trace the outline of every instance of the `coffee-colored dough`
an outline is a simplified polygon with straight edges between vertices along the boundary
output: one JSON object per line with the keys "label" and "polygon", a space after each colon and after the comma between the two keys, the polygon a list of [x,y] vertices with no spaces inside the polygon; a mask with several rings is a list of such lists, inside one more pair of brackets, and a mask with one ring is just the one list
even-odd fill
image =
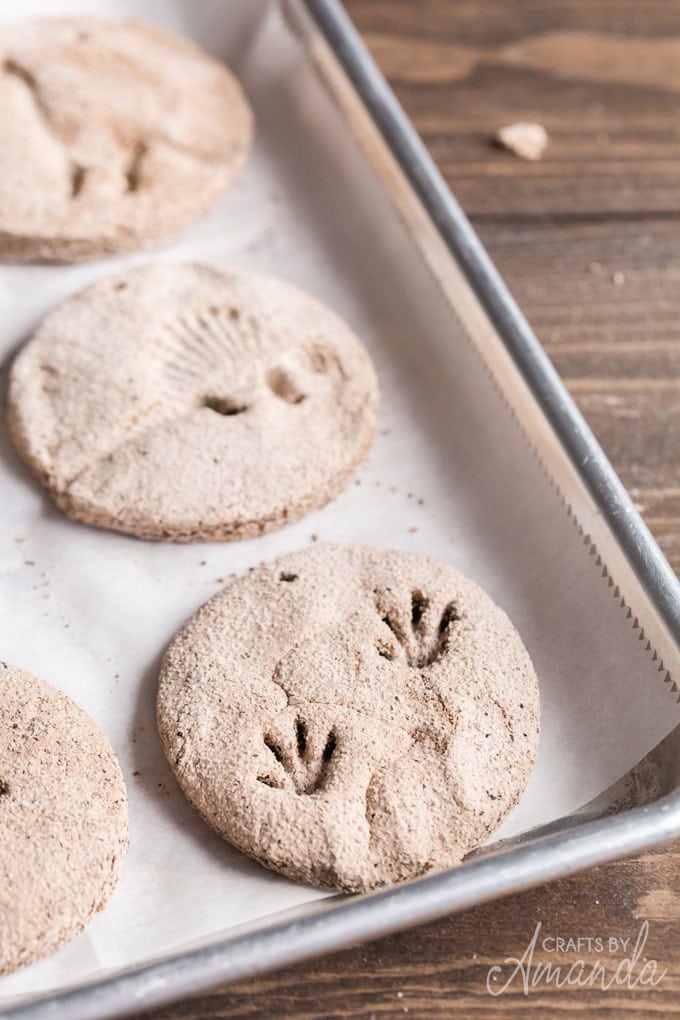
{"label": "coffee-colored dough", "polygon": [[536,758],[539,724],[538,687],[533,667],[521,640],[505,613],[477,586],[448,565],[418,555],[364,547],[319,545],[267,564],[236,581],[202,607],[173,640],[163,662],[158,695],[158,723],[163,746],[184,793],[209,824],[229,842],[269,867],[299,881],[354,892],[391,884],[454,865],[487,838],[519,798]]}
{"label": "coffee-colored dough", "polygon": [[0,661],[0,976],[48,955],[80,932],[93,913],[103,908],[115,887],[128,840],[127,801],[123,776],[109,743],[91,719],[68,696],[24,671]]}
{"label": "coffee-colored dough", "polygon": [[204,214],[235,181],[252,141],[252,114],[241,89],[229,70],[188,41],[141,22],[91,17],[39,18],[0,27],[0,259],[75,261],[148,246],[176,234]]}
{"label": "coffee-colored dough", "polygon": [[318,301],[294,287],[270,276],[204,265],[155,264],[103,280],[70,299],[47,316],[12,366],[9,396],[9,428],[17,447],[64,511],[79,520],[143,537],[173,541],[222,540],[260,535],[326,503],[342,489],[371,444],[378,392],[377,381],[368,353],[345,324]]}

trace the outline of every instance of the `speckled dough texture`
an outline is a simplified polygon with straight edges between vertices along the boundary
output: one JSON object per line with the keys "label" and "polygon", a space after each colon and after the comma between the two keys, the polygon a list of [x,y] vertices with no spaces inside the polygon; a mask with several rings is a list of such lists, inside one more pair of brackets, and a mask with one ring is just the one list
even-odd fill
{"label": "speckled dough texture", "polygon": [[66,695],[24,671],[0,661],[0,976],[49,954],[79,933],[93,913],[104,907],[116,883],[128,836],[126,789],[113,749],[91,719]]}
{"label": "speckled dough texture", "polygon": [[237,177],[251,143],[252,118],[247,101],[232,74],[190,42],[140,22],[86,17],[37,19],[9,24],[0,28],[0,259],[74,261],[147,246],[176,233],[206,212]]}
{"label": "speckled dough texture", "polygon": [[9,396],[9,427],[17,447],[66,513],[86,522],[147,538],[177,541],[222,540],[259,535],[324,504],[341,490],[367,451],[372,438],[378,388],[370,358],[356,337],[336,315],[305,293],[273,277],[203,265],[158,264],[106,279],[67,301],[47,317],[13,364]]}
{"label": "speckled dough texture", "polygon": [[538,684],[527,651],[505,613],[477,586],[448,565],[414,554],[361,547],[321,545],[266,564],[235,582],[201,608],[176,636],[163,661],[158,696],[158,725],[165,752],[188,799],[221,836],[268,867],[299,881],[352,892],[388,885],[451,866],[486,839],[519,798],[536,758],[539,724]]}

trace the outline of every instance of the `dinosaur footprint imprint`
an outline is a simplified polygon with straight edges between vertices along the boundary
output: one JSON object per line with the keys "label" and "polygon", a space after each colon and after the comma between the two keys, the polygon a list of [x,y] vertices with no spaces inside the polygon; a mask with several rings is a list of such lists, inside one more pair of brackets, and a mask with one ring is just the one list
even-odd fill
{"label": "dinosaur footprint imprint", "polygon": [[409,666],[415,669],[422,669],[431,665],[439,659],[447,649],[454,625],[460,618],[453,603],[448,603],[440,614],[436,613],[430,601],[420,590],[414,589],[411,594],[410,617],[408,621],[404,620],[401,613],[392,609],[385,611],[378,606],[383,625],[389,630],[390,636],[383,634],[378,638],[377,647],[378,655],[390,661],[405,658]]}
{"label": "dinosaur footprint imprint", "polygon": [[257,776],[258,782],[276,789],[285,789],[300,795],[313,794],[323,789],[327,776],[329,764],[336,750],[337,739],[335,731],[331,729],[324,742],[321,754],[313,754],[307,723],[297,718],[294,729],[294,738],[287,747],[288,742],[280,741],[269,735],[264,735],[264,744],[271,754],[271,768],[266,772]]}

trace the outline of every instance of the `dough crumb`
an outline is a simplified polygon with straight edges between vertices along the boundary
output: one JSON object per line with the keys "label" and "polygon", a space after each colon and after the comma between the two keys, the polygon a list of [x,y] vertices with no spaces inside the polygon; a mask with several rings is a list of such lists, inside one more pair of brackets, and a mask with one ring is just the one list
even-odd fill
{"label": "dough crumb", "polygon": [[500,128],[496,133],[495,138],[496,143],[520,158],[531,161],[537,161],[541,158],[549,140],[547,132],[541,124],[526,122],[518,122]]}

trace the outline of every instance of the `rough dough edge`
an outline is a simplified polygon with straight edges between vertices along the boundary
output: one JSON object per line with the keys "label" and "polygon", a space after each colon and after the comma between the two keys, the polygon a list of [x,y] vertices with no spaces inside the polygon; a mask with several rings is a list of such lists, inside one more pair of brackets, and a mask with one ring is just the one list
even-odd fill
{"label": "rough dough edge", "polygon": [[161,746],[179,789],[192,808],[207,826],[228,846],[264,867],[270,872],[297,883],[332,892],[350,895],[363,895],[383,890],[396,888],[405,883],[447,872],[457,868],[470,856],[480,849],[489,835],[496,833],[523,796],[537,762],[542,724],[540,686],[535,667],[521,634],[507,613],[478,582],[464,574],[456,567],[431,555],[398,549],[374,546],[368,543],[326,542],[299,548],[258,562],[254,569],[282,565],[292,556],[325,546],[366,549],[403,554],[438,563],[443,563],[480,591],[496,610],[501,613],[517,636],[525,655],[534,683],[537,713],[536,742],[528,771],[523,783],[508,801],[502,814],[496,822],[481,833],[479,842],[466,853],[443,868],[426,869],[418,874],[410,874],[394,882],[386,880],[373,884],[343,881],[337,874],[334,880],[325,881],[323,869],[318,872],[311,868],[305,870],[292,863],[274,864],[252,846],[230,840],[211,817],[194,799],[189,789],[180,776],[176,762],[176,747],[172,745],[172,736],[176,728],[173,719],[165,719],[161,696],[166,665],[175,642],[201,611],[214,600],[226,594],[233,584],[250,576],[248,572],[242,572],[194,610],[178,628],[164,650],[158,675],[155,705],[156,724]]}
{"label": "rough dough edge", "polygon": [[[206,52],[201,45],[179,32],[170,31],[143,19],[133,17],[113,18],[101,18],[94,15],[95,20],[113,20],[132,28],[151,29],[164,40],[167,38],[194,52],[194,57],[219,65],[229,78],[238,104],[235,120],[241,121],[242,133],[241,144],[234,151],[230,160],[223,164],[224,179],[210,189],[188,209],[178,215],[177,209],[164,207],[155,218],[153,227],[142,234],[133,230],[123,231],[119,234],[103,234],[89,238],[40,235],[34,237],[0,230],[0,262],[66,265],[158,247],[173,240],[207,215],[238,181],[251,150],[255,132],[255,120],[253,110],[240,80],[226,63]],[[45,21],[77,20],[93,16],[73,14],[47,17]],[[16,25],[35,18],[17,19]],[[10,22],[2,28],[10,28],[14,22]]]}
{"label": "rough dough edge", "polygon": [[60,932],[54,939],[42,944],[33,951],[18,954],[18,958],[6,968],[0,960],[0,977],[15,973],[53,954],[81,934],[95,915],[106,907],[118,884],[122,865],[130,843],[129,800],[126,781],[118,758],[107,736],[86,710],[60,688],[22,668],[0,659],[0,666],[12,672],[20,674],[50,691],[52,697],[65,701],[86,721],[92,732],[96,733],[107,749],[111,765],[116,770],[123,796],[121,808],[123,823],[118,834],[117,843],[110,848],[113,858],[111,872],[100,887],[97,895],[86,912]]}
{"label": "rough dough edge", "polygon": [[321,488],[309,493],[306,499],[261,519],[233,522],[224,522],[211,526],[174,529],[151,522],[147,524],[132,521],[128,524],[104,514],[89,512],[76,501],[69,498],[68,492],[61,495],[48,486],[48,490],[57,508],[74,520],[93,526],[111,530],[140,539],[183,544],[202,541],[227,542],[258,537],[279,529],[289,523],[293,523],[333,501],[343,492],[352,476],[366,457],[371,447],[374,435],[374,426],[366,421],[364,436],[354,459]]}
{"label": "rough dough edge", "polygon": [[[342,324],[352,332],[368,359],[373,385],[363,409],[362,434],[353,459],[321,487],[307,494],[306,498],[260,519],[221,523],[203,527],[172,528],[148,519],[126,522],[104,513],[98,513],[70,496],[68,489],[63,492],[56,488],[44,466],[34,454],[19,412],[20,404],[11,395],[15,363],[47,318],[60,306],[56,305],[38,324],[26,341],[19,346],[10,360],[5,391],[6,410],[5,423],[14,448],[34,477],[48,493],[54,505],[69,518],[78,522],[145,540],[185,544],[204,541],[227,542],[262,536],[301,519],[338,498],[369,453],[375,438],[377,413],[380,401],[380,385],[371,356],[344,320]],[[290,286],[316,301],[316,297],[278,277],[258,271],[258,275],[266,276]],[[101,283],[105,277],[66,297],[65,303]],[[332,315],[339,316],[333,309],[328,308]]]}
{"label": "rough dough edge", "polygon": [[43,467],[29,451],[13,402],[7,401],[6,425],[16,451],[34,476],[47,491],[54,505],[69,518],[78,522],[145,540],[185,544],[200,541],[225,542],[257,537],[299,520],[310,513],[327,505],[341,494],[356,471],[364,461],[373,443],[375,428],[373,418],[364,422],[364,433],[355,457],[322,488],[311,492],[305,500],[262,519],[222,523],[207,527],[189,527],[185,529],[172,529],[155,522],[144,523],[124,522],[103,513],[97,514],[70,497],[68,492],[60,493],[50,482]]}

